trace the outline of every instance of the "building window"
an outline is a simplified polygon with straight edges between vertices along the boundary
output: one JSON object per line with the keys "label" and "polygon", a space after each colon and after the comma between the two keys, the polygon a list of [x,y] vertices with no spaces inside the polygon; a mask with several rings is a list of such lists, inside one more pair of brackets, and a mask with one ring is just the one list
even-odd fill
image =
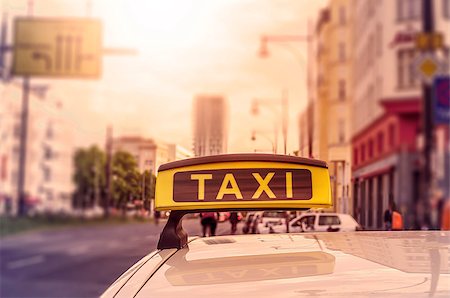
{"label": "building window", "polygon": [[353,161],[354,159],[354,165],[357,165],[358,163],[358,149],[356,148],[354,148]]}
{"label": "building window", "polygon": [[450,0],[442,0],[442,9],[444,18],[449,19],[450,19]]}
{"label": "building window", "polygon": [[345,101],[346,97],[346,87],[345,80],[340,80],[338,84],[338,92],[339,100],[341,101]]}
{"label": "building window", "polygon": [[46,167],[44,167],[42,168],[43,172],[44,181],[46,182],[50,182],[51,180],[51,172],[50,168]]}
{"label": "building window", "polygon": [[419,19],[421,17],[422,5],[422,0],[397,0],[397,17],[398,21],[413,20]]}
{"label": "building window", "polygon": [[44,150],[44,157],[47,161],[48,160],[52,159],[53,154],[52,149],[51,147],[44,145],[43,152]]}
{"label": "building window", "polygon": [[344,6],[341,6],[339,9],[339,23],[342,27],[343,26],[346,24],[346,11]]}
{"label": "building window", "polygon": [[46,137],[49,139],[53,139],[54,135],[54,132],[53,127],[51,123],[49,123],[46,131]]}
{"label": "building window", "polygon": [[384,136],[383,132],[379,132],[377,138],[378,150],[378,154],[382,154],[384,150]]}
{"label": "building window", "polygon": [[414,67],[415,51],[414,49],[402,49],[397,52],[397,73],[398,87],[402,89],[406,88],[410,88],[419,86],[419,79],[416,74]]}
{"label": "building window", "polygon": [[383,48],[382,31],[382,27],[379,23],[377,26],[377,45],[376,44],[377,50],[377,55],[379,58],[382,54]]}
{"label": "building window", "polygon": [[338,136],[338,140],[339,144],[343,144],[345,141],[345,123],[344,119],[340,119],[339,121],[338,128],[339,129]]}
{"label": "building window", "polygon": [[339,61],[341,62],[345,62],[346,57],[345,48],[345,44],[343,43],[339,43]]}

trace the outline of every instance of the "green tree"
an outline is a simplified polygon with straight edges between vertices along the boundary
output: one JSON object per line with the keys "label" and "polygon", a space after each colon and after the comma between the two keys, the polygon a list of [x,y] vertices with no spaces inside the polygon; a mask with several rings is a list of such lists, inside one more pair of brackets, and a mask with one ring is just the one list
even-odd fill
{"label": "green tree", "polygon": [[[156,176],[150,173],[150,171],[143,171],[145,172],[140,175],[141,182],[142,180],[141,187],[141,193],[143,194],[144,208],[148,210],[150,209],[150,200],[154,200],[155,194]],[[144,188],[144,192],[143,193],[142,188]]]}
{"label": "green tree", "polygon": [[112,164],[112,190],[111,197],[117,207],[125,210],[127,203],[139,198],[141,195],[141,177],[137,168],[136,160],[130,153],[123,151],[118,151],[113,155]]}
{"label": "green tree", "polygon": [[105,185],[105,175],[104,170],[106,157],[104,152],[96,146],[92,146],[86,149],[82,147],[76,151],[74,155],[74,171],[73,180],[75,184],[75,190],[73,199],[74,207],[85,209],[85,208],[99,205],[102,201],[101,199]]}

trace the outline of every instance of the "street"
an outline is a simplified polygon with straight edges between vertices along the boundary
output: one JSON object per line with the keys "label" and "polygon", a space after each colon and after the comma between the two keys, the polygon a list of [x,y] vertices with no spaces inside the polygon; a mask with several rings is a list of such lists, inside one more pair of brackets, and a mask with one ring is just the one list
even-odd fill
{"label": "street", "polygon": [[[155,249],[159,238],[159,234],[166,221],[161,221],[158,226],[152,223],[144,224],[128,224],[65,229],[38,232],[8,237],[0,242],[1,269],[0,292],[0,297],[97,297],[121,274],[141,258]],[[201,234],[201,228],[198,219],[184,219],[183,226],[190,236]],[[230,229],[229,221],[218,224],[217,235],[229,233]]]}

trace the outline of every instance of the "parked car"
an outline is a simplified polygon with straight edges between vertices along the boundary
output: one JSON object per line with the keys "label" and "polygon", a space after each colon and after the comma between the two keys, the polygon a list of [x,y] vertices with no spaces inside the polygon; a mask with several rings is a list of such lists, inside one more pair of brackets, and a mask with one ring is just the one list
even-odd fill
{"label": "parked car", "polygon": [[285,211],[273,211],[269,210],[265,211],[256,212],[251,227],[251,233],[256,234],[260,234],[275,233],[275,227],[279,227],[283,226],[286,227],[286,218],[288,218],[288,213]]}
{"label": "parked car", "polygon": [[[336,213],[305,213],[291,220],[289,224],[289,232],[328,232],[335,232],[339,231],[344,232],[361,230],[361,227],[352,216],[348,214]],[[286,233],[286,226],[277,225],[272,228],[274,233]]]}

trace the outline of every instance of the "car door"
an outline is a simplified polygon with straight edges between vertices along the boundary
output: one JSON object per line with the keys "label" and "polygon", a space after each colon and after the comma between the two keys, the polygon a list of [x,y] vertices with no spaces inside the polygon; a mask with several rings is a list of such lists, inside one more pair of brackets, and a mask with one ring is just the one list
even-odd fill
{"label": "car door", "polygon": [[292,220],[290,228],[291,228],[290,232],[307,232],[314,231],[315,229],[314,225],[315,221],[315,215],[303,215],[305,216],[301,216],[298,220]]}
{"label": "car door", "polygon": [[338,231],[340,228],[341,222],[338,216],[339,215],[327,214],[321,214],[319,215],[318,224],[316,230],[322,232],[330,231],[330,230],[334,231]]}

